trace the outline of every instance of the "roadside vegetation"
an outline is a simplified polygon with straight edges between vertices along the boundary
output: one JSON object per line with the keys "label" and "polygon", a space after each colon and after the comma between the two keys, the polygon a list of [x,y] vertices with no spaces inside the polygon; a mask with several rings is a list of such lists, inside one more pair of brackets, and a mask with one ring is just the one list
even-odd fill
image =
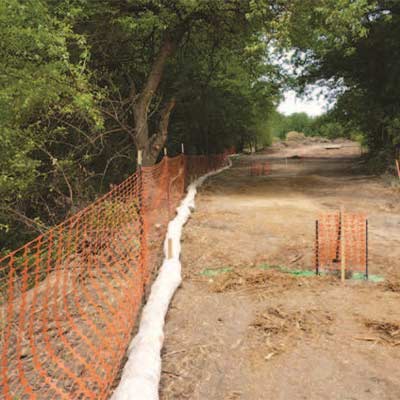
{"label": "roadside vegetation", "polygon": [[336,118],[332,112],[328,112],[320,116],[312,117],[305,113],[295,113],[287,116],[277,112],[271,117],[268,127],[270,133],[277,138],[284,140],[286,137],[287,133],[292,131],[302,133],[306,136],[320,136],[328,139],[345,138],[357,141],[361,144],[363,144],[365,140],[365,134],[361,131],[357,129],[345,126],[341,121]]}
{"label": "roadside vegetation", "polygon": [[[0,198],[0,252],[15,248],[82,208],[135,171],[137,149],[143,150],[145,165],[158,162],[164,146],[172,156],[179,152],[182,141],[188,154],[215,154],[231,146],[241,149],[256,144],[269,145],[275,135],[281,136],[288,126],[299,123],[297,130],[329,137],[356,135],[366,141],[372,153],[390,155],[392,147],[400,141],[399,118],[399,3],[393,0],[273,0],[209,0],[137,0],[103,1],[3,0],[0,5]],[[276,110],[284,90],[290,87],[301,92],[308,84],[321,83],[332,85],[332,97],[338,101],[330,114],[310,122],[302,116],[280,117]],[[293,73],[287,74],[276,59],[289,52],[293,55]]]}

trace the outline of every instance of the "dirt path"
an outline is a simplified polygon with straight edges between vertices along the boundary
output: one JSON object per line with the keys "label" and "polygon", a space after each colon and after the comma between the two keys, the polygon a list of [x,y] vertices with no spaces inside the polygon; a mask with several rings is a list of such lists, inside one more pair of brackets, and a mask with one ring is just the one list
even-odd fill
{"label": "dirt path", "polygon": [[[277,400],[352,399],[400,399],[400,374],[398,368],[400,357],[400,271],[398,262],[400,254],[400,204],[397,192],[384,184],[381,179],[363,175],[360,171],[358,162],[359,148],[346,141],[341,149],[325,150],[324,145],[277,147],[261,155],[239,158],[232,169],[208,181],[197,198],[197,208],[184,233],[183,255],[184,283],[175,297],[167,319],[161,391],[161,399],[246,400],[269,399]],[[349,280],[344,287],[333,277],[299,277],[268,266],[307,270],[313,269],[314,222],[319,212],[333,210],[343,204],[349,210],[366,212],[370,223],[370,271],[385,277],[385,282],[380,284]],[[271,175],[263,177],[250,177],[246,165],[251,159],[270,160],[272,166]],[[287,167],[285,157],[300,156],[304,159],[289,159]]]}

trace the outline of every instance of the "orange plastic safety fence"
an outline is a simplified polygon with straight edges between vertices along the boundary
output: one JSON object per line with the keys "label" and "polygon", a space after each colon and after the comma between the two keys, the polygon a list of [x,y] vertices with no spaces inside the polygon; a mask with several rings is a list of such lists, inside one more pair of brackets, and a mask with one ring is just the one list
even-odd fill
{"label": "orange plastic safety fence", "polygon": [[[345,265],[346,272],[364,272],[367,277],[368,273],[368,223],[365,215],[360,213],[346,213],[335,212],[320,215],[316,225],[316,267],[317,271],[341,271],[342,257],[344,254]],[[344,250],[342,248],[344,243]]]}
{"label": "orange plastic safety fence", "polygon": [[174,215],[175,209],[183,196],[185,187],[193,178],[226,165],[227,153],[215,156],[180,156],[173,158],[165,158],[157,165],[141,169],[106,195],[73,217],[0,260],[0,398],[11,399],[103,399],[107,397],[117,375],[141,307],[146,288],[162,257],[162,245],[168,222]]}
{"label": "orange plastic safety fence", "polygon": [[271,171],[271,167],[269,161],[260,162],[254,161],[250,164],[249,169],[249,175],[252,176],[265,176],[269,175]]}

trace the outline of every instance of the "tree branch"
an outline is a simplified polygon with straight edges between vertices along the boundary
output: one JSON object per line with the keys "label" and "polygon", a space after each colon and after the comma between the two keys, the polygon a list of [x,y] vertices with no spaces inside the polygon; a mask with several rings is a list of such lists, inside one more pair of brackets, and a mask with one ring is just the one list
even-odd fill
{"label": "tree branch", "polygon": [[121,129],[129,134],[133,133],[132,132],[130,128],[121,121],[118,117],[118,115],[112,113],[106,109],[102,108],[101,111],[106,115],[112,118],[121,128]]}
{"label": "tree branch", "polygon": [[169,122],[171,113],[176,105],[176,99],[172,98],[164,107],[161,113],[160,119],[159,128],[158,132],[153,135],[150,139],[150,151],[153,158],[157,158],[159,154],[167,139]]}
{"label": "tree branch", "polygon": [[161,81],[165,65],[170,55],[172,55],[176,48],[176,44],[168,33],[167,33],[157,56],[154,62],[150,73],[145,86],[142,92],[139,97],[137,104],[137,109],[142,112],[146,112],[154,94],[158,88]]}
{"label": "tree branch", "polygon": [[28,217],[17,210],[9,207],[2,207],[1,210],[10,214],[14,215],[15,219],[18,220],[28,227],[34,230],[40,234],[42,234],[49,228]]}

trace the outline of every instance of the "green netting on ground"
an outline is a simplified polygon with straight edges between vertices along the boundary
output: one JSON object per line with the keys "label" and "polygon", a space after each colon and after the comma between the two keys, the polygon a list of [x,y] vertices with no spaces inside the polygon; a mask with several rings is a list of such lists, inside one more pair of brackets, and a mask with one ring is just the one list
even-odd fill
{"label": "green netting on ground", "polygon": [[[311,270],[291,269],[277,265],[273,265],[263,264],[256,267],[256,269],[267,270],[275,270],[295,276],[300,277],[312,277],[316,276],[315,271]],[[230,267],[224,267],[220,268],[207,268],[200,272],[200,275],[211,277],[215,277],[216,276],[234,271],[234,268]],[[377,275],[368,275],[368,281],[376,283],[384,282],[384,277]],[[360,272],[356,272],[352,274],[351,280],[366,280],[365,274]],[[320,275],[327,275],[327,272],[321,272]]]}
{"label": "green netting on ground", "polygon": [[234,271],[233,270],[233,268],[207,268],[200,272],[201,275],[211,277],[218,276],[218,275],[230,272]]}
{"label": "green netting on ground", "polygon": [[[369,275],[368,278],[368,280],[375,283],[379,283],[384,281],[385,280],[384,277],[383,277],[379,275]],[[365,280],[366,278],[364,273],[357,272],[352,274],[352,279],[355,280]]]}
{"label": "green netting on ground", "polygon": [[315,271],[308,270],[292,269],[287,268],[282,266],[264,264],[257,267],[258,269],[267,270],[273,269],[285,273],[296,276],[303,277],[310,277],[315,276]]}

